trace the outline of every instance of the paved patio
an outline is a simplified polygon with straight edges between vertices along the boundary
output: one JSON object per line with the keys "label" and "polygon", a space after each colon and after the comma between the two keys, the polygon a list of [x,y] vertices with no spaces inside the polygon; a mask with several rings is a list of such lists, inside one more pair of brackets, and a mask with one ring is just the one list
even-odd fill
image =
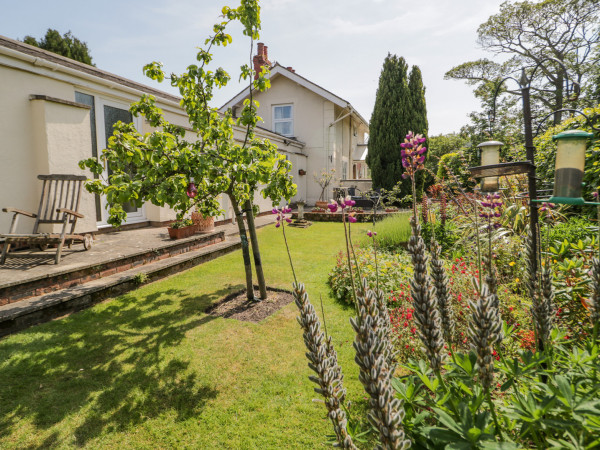
{"label": "paved patio", "polygon": [[[0,286],[12,285],[32,279],[41,278],[70,272],[94,265],[98,265],[121,258],[166,247],[178,241],[170,240],[166,227],[150,227],[126,231],[116,231],[97,235],[91,250],[85,251],[82,244],[74,244],[71,249],[64,248],[61,263],[56,265],[53,259],[55,252],[49,249],[44,252],[37,250],[19,251],[23,256],[6,259],[6,264],[0,266]],[[225,231],[226,240],[238,240],[238,227],[233,223],[214,227],[216,232]],[[275,219],[274,215],[269,214],[255,218],[257,228],[273,223]]]}

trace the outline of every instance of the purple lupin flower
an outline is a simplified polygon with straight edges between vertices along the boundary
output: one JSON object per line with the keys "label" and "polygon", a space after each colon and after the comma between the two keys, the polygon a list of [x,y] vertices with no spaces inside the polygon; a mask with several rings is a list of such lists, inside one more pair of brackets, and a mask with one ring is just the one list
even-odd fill
{"label": "purple lupin flower", "polygon": [[412,178],[417,171],[424,169],[425,155],[428,148],[421,146],[427,140],[420,134],[415,135],[411,130],[405,137],[405,142],[400,145],[402,149],[401,151],[402,165],[405,170],[402,176],[404,178]]}
{"label": "purple lupin flower", "polygon": [[275,227],[278,228],[282,225],[284,221],[288,223],[292,223],[291,215],[290,217],[286,217],[285,215],[291,213],[292,209],[287,205],[281,209],[275,208],[272,209],[272,213],[277,215]]}

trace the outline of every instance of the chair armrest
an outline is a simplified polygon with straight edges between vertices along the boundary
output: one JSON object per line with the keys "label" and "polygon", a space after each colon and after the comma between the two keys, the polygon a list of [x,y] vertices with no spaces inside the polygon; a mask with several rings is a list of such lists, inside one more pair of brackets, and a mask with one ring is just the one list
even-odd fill
{"label": "chair armrest", "polygon": [[75,216],[79,218],[84,218],[84,215],[72,210],[65,208],[60,208],[56,210],[59,213],[66,213]]}
{"label": "chair armrest", "polygon": [[2,211],[8,213],[14,212],[15,214],[19,214],[27,216],[32,218],[36,218],[37,216],[36,214],[25,211],[10,207],[6,208],[3,208]]}

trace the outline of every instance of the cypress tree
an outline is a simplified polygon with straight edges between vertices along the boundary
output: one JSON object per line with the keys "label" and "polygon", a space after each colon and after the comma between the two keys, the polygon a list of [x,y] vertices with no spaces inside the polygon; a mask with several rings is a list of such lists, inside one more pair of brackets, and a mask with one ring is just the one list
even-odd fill
{"label": "cypress tree", "polygon": [[[410,95],[410,102],[411,112],[408,123],[408,129],[417,134],[421,134],[427,138],[428,136],[428,125],[426,104],[425,97],[425,88],[422,81],[422,75],[418,66],[412,66],[409,76],[408,87]],[[428,173],[422,171],[417,174],[416,178],[419,195],[430,185],[434,183],[434,178]],[[428,142],[424,145],[428,146]]]}
{"label": "cypress tree", "polygon": [[426,104],[425,97],[425,88],[423,85],[421,72],[418,66],[413,66],[410,72],[408,84],[410,95],[411,112],[408,124],[410,130],[417,134],[421,134],[426,138],[428,134],[428,125]]}
{"label": "cypress tree", "polygon": [[402,179],[401,145],[408,131],[408,119],[410,115],[410,96],[407,77],[408,66],[403,58],[388,53],[383,65],[379,80],[374,109],[370,121],[369,149],[366,161],[371,170],[373,185],[375,189],[379,188],[392,189],[397,182]]}

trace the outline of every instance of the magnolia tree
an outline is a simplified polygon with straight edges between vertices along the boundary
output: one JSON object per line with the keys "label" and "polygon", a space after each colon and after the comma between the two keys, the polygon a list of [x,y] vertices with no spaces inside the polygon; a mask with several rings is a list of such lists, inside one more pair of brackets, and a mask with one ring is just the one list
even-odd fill
{"label": "magnolia tree", "polygon": [[[176,210],[179,218],[195,207],[205,215],[216,215],[221,212],[218,194],[228,195],[236,217],[241,239],[246,278],[247,298],[254,299],[252,266],[246,227],[243,218],[246,214],[261,299],[265,299],[267,294],[254,222],[254,195],[260,186],[262,195],[277,205],[284,199],[288,200],[297,192],[290,175],[291,165],[270,141],[257,138],[254,132],[255,126],[260,119],[257,115],[258,102],[252,99],[252,91],[264,91],[270,86],[266,68],[255,79],[251,64],[242,65],[240,79],[248,80],[250,99],[245,101],[239,118],[235,121],[229,112],[222,114],[216,108],[209,106],[214,90],[225,86],[231,77],[221,67],[213,71],[207,69],[212,60],[212,46],[225,46],[232,42],[232,37],[225,31],[232,22],[240,21],[252,48],[254,41],[259,38],[260,22],[258,0],[243,0],[238,8],[223,7],[223,21],[213,26],[214,34],[205,41],[205,48],[200,48],[197,54],[198,64],[190,65],[184,73],[167,77],[160,63],[154,62],[144,67],[144,72],[149,78],[161,82],[168,77],[172,86],[177,87],[182,97],[181,106],[185,109],[193,133],[167,121],[152,96],[144,96],[130,107],[132,114],[144,117],[155,131],[141,135],[132,123],[117,123],[108,146],[99,159],[92,158],[80,162],[80,166],[89,168],[98,178],[89,181],[86,187],[91,193],[106,195],[111,225],[119,226],[127,216],[122,204],[133,202],[139,207],[147,201],[159,206],[167,205]],[[234,140],[234,129],[236,125],[246,130],[242,143]],[[104,162],[109,169],[108,178],[102,178]]]}

